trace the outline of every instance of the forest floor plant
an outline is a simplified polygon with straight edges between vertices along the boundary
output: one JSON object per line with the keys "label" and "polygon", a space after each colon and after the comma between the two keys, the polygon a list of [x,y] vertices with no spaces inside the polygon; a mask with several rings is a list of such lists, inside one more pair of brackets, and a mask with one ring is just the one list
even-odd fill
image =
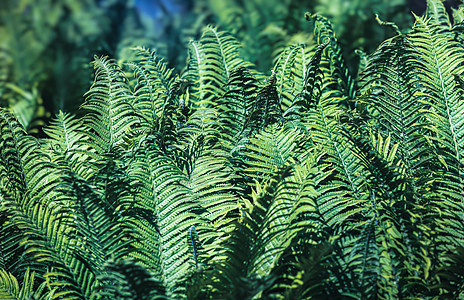
{"label": "forest floor plant", "polygon": [[94,57],[95,80],[80,109],[80,118],[61,111],[44,130],[48,138],[32,138],[9,110],[0,108],[0,299],[436,299],[463,298],[464,264],[464,78],[464,9],[455,10],[452,24],[441,1],[429,0],[426,14],[417,16],[412,30],[403,34],[391,23],[379,22],[397,29],[395,36],[383,42],[368,58],[359,77],[350,75],[329,21],[321,15],[307,13],[305,18],[314,24],[314,43],[293,45],[282,51],[268,77],[239,55],[239,42],[230,34],[208,25],[200,39],[189,44],[187,69],[178,77],[154,52],[141,47],[132,49],[134,60],[117,62],[106,57]]}

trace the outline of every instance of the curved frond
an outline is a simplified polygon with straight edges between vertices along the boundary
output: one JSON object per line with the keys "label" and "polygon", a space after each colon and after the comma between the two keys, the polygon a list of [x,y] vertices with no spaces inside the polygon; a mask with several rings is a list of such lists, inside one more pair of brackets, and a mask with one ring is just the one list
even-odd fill
{"label": "curved frond", "polygon": [[272,75],[268,78],[264,84],[260,87],[249,111],[245,125],[249,130],[248,135],[255,131],[264,129],[267,126],[283,120],[283,113],[279,101],[276,85],[276,75],[273,70]]}
{"label": "curved frond", "polygon": [[169,94],[172,85],[174,81],[173,69],[168,68],[166,64],[163,60],[159,59],[155,52],[142,47],[137,47],[132,49],[135,56],[132,61],[123,63],[133,69],[135,73],[133,77],[137,79],[134,88],[134,97],[130,98],[132,106],[139,114],[143,115],[145,120],[149,120],[151,123],[155,123],[157,119],[161,117],[163,112],[163,108]]}
{"label": "curved frond", "polygon": [[191,190],[187,187],[188,179],[169,157],[163,155],[153,143],[153,137],[147,137],[141,144],[136,154],[136,159],[131,167],[130,176],[141,184],[142,189],[139,197],[137,206],[151,211],[150,219],[139,222],[134,228],[137,228],[137,235],[140,239],[135,246],[140,250],[135,252],[132,256],[143,259],[143,264],[148,265],[150,269],[165,286],[168,295],[181,295],[184,289],[180,284],[186,274],[192,270],[188,239],[189,230],[191,226],[199,222],[198,217],[202,210],[193,197]]}
{"label": "curved frond", "polygon": [[63,164],[62,160],[76,173],[83,177],[87,177],[93,174],[96,168],[92,162],[97,157],[94,150],[92,150],[89,146],[85,146],[89,139],[82,129],[82,122],[69,114],[60,111],[57,115],[56,118],[51,121],[48,127],[44,128],[44,131],[49,137],[46,144],[42,146],[44,152],[48,154],[53,162],[59,164]]}
{"label": "curved frond", "polygon": [[258,90],[258,81],[246,67],[240,67],[231,71],[227,85],[225,86],[226,90],[225,94],[219,99],[217,109],[222,127],[222,138],[225,143],[225,147],[231,147],[239,142],[239,136],[249,129],[246,126],[247,117],[251,111],[253,103],[256,98]]}
{"label": "curved frond", "polygon": [[242,60],[238,55],[239,44],[229,33],[217,31],[217,29],[210,26],[204,30],[201,38],[198,42],[192,41],[189,48],[189,62],[185,78],[192,84],[189,88],[192,98],[192,107],[197,108],[208,108],[215,107],[218,99],[224,95],[223,87],[227,84],[230,78],[232,71],[237,68],[250,66],[250,64]]}
{"label": "curved frond", "polygon": [[354,99],[356,95],[356,89],[355,82],[350,73],[350,71],[346,65],[342,55],[341,49],[338,43],[333,30],[332,25],[328,19],[318,14],[311,15],[307,12],[305,16],[307,20],[314,20],[315,24],[315,29],[314,29],[317,42],[320,46],[328,42],[327,53],[327,57],[330,63],[330,77],[334,79],[336,84],[336,89],[340,90],[344,95],[351,99]]}
{"label": "curved frond", "polygon": [[115,62],[105,57],[100,58],[94,57],[95,80],[91,88],[86,94],[86,99],[82,107],[87,113],[84,118],[84,123],[90,128],[89,136],[91,140],[92,147],[96,149],[101,153],[108,151],[122,142],[123,135],[138,123],[133,107],[131,105],[133,102],[133,95],[128,86],[127,80],[120,68]]}
{"label": "curved frond", "polygon": [[302,68],[294,67],[293,74],[293,83],[294,85],[293,90],[296,92],[300,91],[298,94],[294,95],[291,106],[286,108],[285,115],[289,115],[293,119],[300,119],[300,116],[305,113],[308,109],[316,104],[320,99],[322,92],[323,70],[319,67],[324,49],[328,46],[328,42],[315,48],[310,58],[305,57],[305,52],[301,51],[301,55],[297,55],[296,62],[303,67]]}

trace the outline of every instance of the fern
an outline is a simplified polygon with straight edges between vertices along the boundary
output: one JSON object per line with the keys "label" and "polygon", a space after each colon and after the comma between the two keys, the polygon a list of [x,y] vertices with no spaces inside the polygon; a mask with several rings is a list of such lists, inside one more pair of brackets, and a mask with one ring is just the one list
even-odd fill
{"label": "fern", "polygon": [[[439,2],[429,1],[428,12],[432,17],[428,23],[421,18],[416,21],[415,30],[418,34],[411,37],[418,49],[428,56],[424,62],[420,61],[420,65],[425,71],[419,78],[424,94],[420,94],[420,100],[425,102],[429,105],[425,111],[427,120],[425,127],[432,131],[426,136],[437,149],[436,156],[443,164],[446,170],[442,176],[444,181],[438,180],[438,192],[447,196],[446,207],[462,204],[462,178],[461,163],[462,165],[460,139],[462,127],[459,119],[462,113],[462,108],[452,73],[458,74],[462,72],[459,64],[462,48],[457,44],[453,43],[449,30],[450,25],[443,13],[444,9]],[[454,228],[455,234],[460,235],[461,228]]]}
{"label": "fern", "polygon": [[315,23],[315,31],[317,42],[321,45],[325,43],[328,43],[327,57],[330,63],[330,76],[336,81],[336,85],[335,89],[339,89],[346,96],[352,99],[355,97],[356,87],[349,70],[346,65],[342,56],[340,46],[339,46],[330,22],[322,16],[318,15],[312,15],[306,14],[305,16],[308,21],[312,19]]}
{"label": "fern", "polygon": [[[459,77],[454,76],[460,73],[460,58],[461,48],[454,40],[450,24],[442,4],[436,1],[429,1],[427,15],[416,19],[414,30],[409,34],[396,37],[381,47],[377,55],[372,56],[372,61],[366,68],[367,88],[374,86],[370,99],[375,106],[373,116],[379,116],[375,122],[378,129],[392,135],[399,144],[398,151],[406,166],[406,173],[410,178],[406,184],[410,187],[414,198],[410,200],[417,205],[425,205],[424,226],[438,229],[430,238],[435,240],[446,239],[461,239],[462,225],[459,217],[462,194],[460,151],[460,126]],[[440,207],[447,216],[448,228],[443,228],[431,219],[438,217],[435,207]],[[388,58],[391,62],[386,64],[380,62],[381,55]],[[438,256],[441,250],[434,249],[432,255]],[[376,75],[380,71],[385,74],[381,77]],[[438,238],[438,232],[443,232]],[[390,82],[397,82],[393,86]]]}
{"label": "fern", "polygon": [[229,80],[232,71],[241,66],[245,67],[249,65],[238,57],[238,44],[235,39],[225,32],[219,32],[213,27],[206,27],[201,38],[198,42],[192,41],[189,48],[189,64],[185,78],[191,82],[191,94],[194,98],[192,100],[193,107],[206,108],[215,106],[217,99],[223,96],[222,88]]}
{"label": "fern", "polygon": [[[65,261],[64,255],[58,247],[67,238],[62,235],[55,236],[64,229],[61,222],[69,216],[63,208],[63,202],[57,201],[55,205],[50,205],[51,200],[56,200],[52,191],[58,184],[54,171],[38,151],[38,145],[35,140],[25,135],[21,126],[16,123],[11,115],[5,111],[1,111],[2,119],[2,146],[12,144],[2,152],[3,160],[8,163],[6,175],[2,176],[6,180],[2,184],[2,200],[1,204],[2,214],[7,230],[5,234],[11,238],[10,242],[13,247],[8,249],[4,255],[4,259],[10,259],[11,255],[10,251],[17,251],[21,254],[13,271],[18,274],[28,268],[38,272],[42,280],[47,277],[60,278],[61,282],[57,285],[61,286],[63,295],[67,294],[82,297],[82,292],[78,286],[73,271],[73,267]],[[13,228],[17,227],[22,229],[20,234]],[[48,264],[53,264],[54,268],[48,269]],[[1,165],[4,171],[5,166]]]}
{"label": "fern", "polygon": [[137,79],[133,84],[134,96],[130,103],[138,113],[144,117],[143,120],[147,121],[146,126],[150,127],[159,118],[163,115],[163,108],[170,93],[174,78],[172,77],[173,70],[167,67],[166,63],[159,59],[155,52],[151,52],[147,49],[139,47],[133,49],[135,57],[134,61],[124,62],[129,68],[134,70],[135,74],[132,75]]}
{"label": "fern", "polygon": [[91,89],[86,95],[86,100],[83,105],[82,108],[88,111],[85,117],[85,123],[93,133],[91,145],[101,153],[108,151],[122,142],[122,138],[126,131],[127,131],[138,122],[132,109],[131,104],[132,93],[122,72],[115,62],[105,58],[99,58],[95,57],[94,66],[96,73],[95,81]]}
{"label": "fern", "polygon": [[[189,42],[187,68],[178,76],[155,52],[139,46],[130,50],[132,60],[117,61],[104,57],[94,59],[95,79],[78,116],[60,111],[44,130],[45,138],[31,138],[9,110],[0,108],[0,298],[69,299],[242,299],[396,299],[460,297],[462,293],[462,272],[455,266],[462,262],[461,244],[464,234],[462,218],[462,141],[463,60],[461,10],[455,12],[455,24],[450,22],[441,1],[429,0],[426,15],[418,17],[412,31],[400,30],[393,22],[378,22],[398,30],[369,56],[365,55],[361,74],[353,78],[329,20],[317,14],[305,15],[314,22],[314,41],[308,33],[302,42],[296,37],[282,40],[271,48],[280,54],[267,74],[261,73],[242,55],[247,52],[231,34],[208,25],[198,41]],[[254,22],[259,19],[238,15],[241,7],[230,4],[231,18],[241,22]],[[272,28],[255,27],[256,32],[272,32]],[[300,41],[286,47],[287,41]]]}
{"label": "fern", "polygon": [[190,190],[186,187],[187,179],[169,157],[164,156],[152,143],[153,139],[147,138],[142,144],[136,155],[136,159],[132,164],[131,177],[139,182],[145,187],[138,198],[139,203],[137,206],[150,210],[151,216],[144,222],[139,222],[136,228],[141,241],[137,243],[140,253],[136,257],[144,257],[144,264],[148,265],[150,269],[165,286],[168,294],[181,293],[180,281],[191,267],[187,239],[189,227],[197,223],[198,207]]}
{"label": "fern", "polygon": [[229,148],[238,144],[240,137],[249,134],[249,129],[246,125],[247,121],[247,117],[251,112],[254,99],[256,99],[258,87],[258,81],[248,69],[244,67],[239,67],[239,68],[232,70],[227,86],[227,90],[223,96],[218,101],[217,110],[220,115],[222,126],[224,128],[222,136],[224,140],[224,146]]}
{"label": "fern", "polygon": [[288,164],[292,160],[295,150],[300,142],[300,139],[304,141],[304,134],[295,129],[287,129],[281,126],[275,125],[268,127],[252,138],[248,139],[250,144],[246,145],[247,151],[244,153],[247,158],[247,167],[245,171],[248,175],[254,178],[265,179],[271,178],[273,174],[283,166]]}
{"label": "fern", "polygon": [[75,173],[85,178],[87,178],[95,173],[98,167],[94,165],[94,160],[99,158],[98,157],[95,150],[90,147],[85,145],[84,143],[89,141],[88,135],[83,131],[81,122],[69,114],[61,112],[57,114],[56,118],[50,122],[49,126],[43,129],[49,138],[42,146],[43,151],[49,155],[51,161],[60,165],[67,165]]}
{"label": "fern", "polygon": [[283,119],[282,112],[279,102],[276,86],[276,76],[274,72],[259,90],[254,100],[246,121],[245,126],[250,128],[250,133],[260,129],[264,129],[268,125],[273,124],[279,122]]}
{"label": "fern", "polygon": [[[262,233],[262,221],[267,220],[266,213],[273,199],[268,194],[261,197],[257,198],[251,209],[250,215],[245,215],[241,221],[237,220],[234,223],[234,230],[229,239],[224,241],[225,253],[221,255],[221,259],[216,264],[207,274],[208,281],[206,287],[213,285],[210,292],[213,297],[218,297],[223,298],[227,295],[229,297],[252,297],[260,291],[253,288],[255,286],[263,285],[268,285],[266,277],[256,272],[254,268],[256,266],[253,262],[264,249],[265,243],[259,241],[266,238]],[[280,171],[281,175],[272,179],[271,183],[267,187],[270,191],[275,189],[278,182],[288,174],[290,168],[285,168]],[[271,256],[271,253],[266,254]]]}

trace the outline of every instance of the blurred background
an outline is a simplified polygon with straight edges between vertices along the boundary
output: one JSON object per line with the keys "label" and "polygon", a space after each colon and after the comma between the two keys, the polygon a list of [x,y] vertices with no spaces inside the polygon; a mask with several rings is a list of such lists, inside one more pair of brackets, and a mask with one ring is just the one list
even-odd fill
{"label": "blurred background", "polygon": [[[157,51],[177,73],[183,71],[187,55],[186,48],[189,40],[199,38],[203,27],[209,24],[217,25],[220,29],[230,31],[243,45],[242,56],[255,64],[258,70],[269,74],[275,59],[284,48],[293,44],[312,44],[312,24],[306,21],[303,16],[307,11],[324,15],[330,19],[352,73],[356,75],[360,57],[356,53],[371,53],[383,40],[395,34],[391,29],[379,26],[375,19],[375,13],[379,14],[382,20],[395,22],[404,34],[410,29],[414,19],[412,14],[421,15],[426,9],[426,0],[236,0],[0,0],[0,105],[9,108],[15,112],[19,120],[30,133],[41,136],[41,126],[60,110],[75,113],[82,102],[84,94],[92,84],[93,76],[91,65],[94,55],[101,56],[106,55],[117,60],[130,60],[128,48],[136,46],[144,46]],[[445,2],[449,11],[458,6],[460,0]]]}

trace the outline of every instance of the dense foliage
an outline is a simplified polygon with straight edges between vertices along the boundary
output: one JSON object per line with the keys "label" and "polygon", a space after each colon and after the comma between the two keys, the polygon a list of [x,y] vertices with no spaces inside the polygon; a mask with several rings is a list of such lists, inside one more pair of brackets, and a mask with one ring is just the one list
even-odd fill
{"label": "dense foliage", "polygon": [[362,60],[360,76],[352,74],[344,58],[330,21],[320,14],[305,14],[314,31],[312,39],[280,49],[269,77],[260,71],[246,57],[234,35],[207,25],[199,40],[189,42],[187,66],[179,76],[154,52],[142,47],[132,48],[120,62],[97,55],[94,60],[95,79],[77,116],[60,111],[44,130],[46,138],[31,137],[9,109],[0,108],[0,299],[457,299],[463,295],[464,181],[464,85],[463,8],[455,10],[451,22],[441,1],[428,0],[427,13],[416,17],[413,28],[404,33],[393,23],[377,20],[395,34]]}
{"label": "dense foliage", "polygon": [[[382,17],[395,22],[402,28],[409,27],[411,15],[406,8],[406,0],[387,1],[383,0],[357,1],[353,0],[336,1],[332,0],[290,0],[280,1],[246,0],[27,0],[1,0],[0,8],[0,105],[10,108],[27,131],[37,137],[44,137],[42,127],[60,110],[78,114],[77,109],[82,102],[82,94],[89,89],[92,81],[92,69],[89,63],[95,54],[128,60],[133,59],[130,47],[141,46],[155,50],[175,72],[182,72],[187,56],[186,46],[191,39],[198,40],[205,25],[214,24],[231,33],[247,46],[241,49],[242,55],[262,72],[269,73],[274,61],[287,46],[303,43],[312,44],[311,24],[302,19],[304,11],[317,11],[330,19],[339,40],[349,68],[355,75],[359,58],[355,53],[356,48],[370,54],[391,32],[375,25],[374,13],[381,13]],[[412,11],[421,11],[411,6]]]}

